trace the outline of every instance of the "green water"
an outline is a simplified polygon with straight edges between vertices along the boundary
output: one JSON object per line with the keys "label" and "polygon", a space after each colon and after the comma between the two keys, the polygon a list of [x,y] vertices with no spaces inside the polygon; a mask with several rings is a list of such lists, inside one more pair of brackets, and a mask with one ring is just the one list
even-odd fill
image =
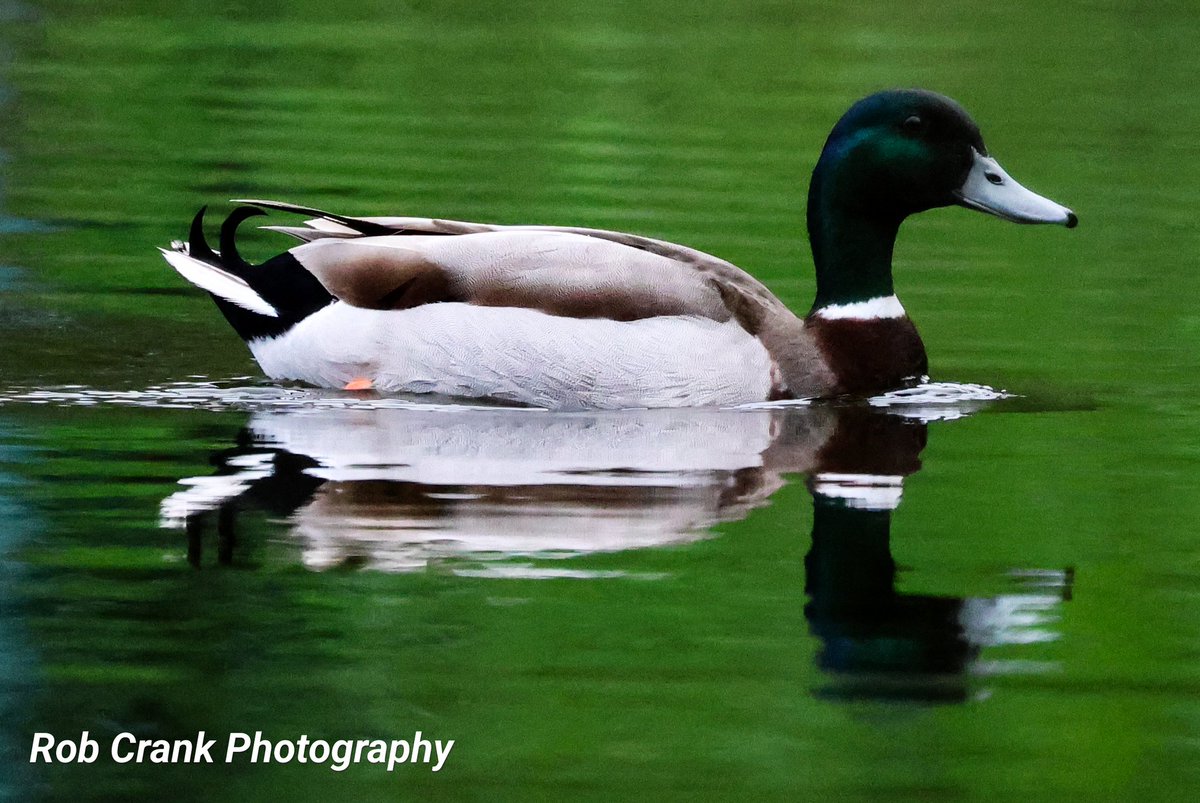
{"label": "green water", "polygon": [[[380,798],[1194,799],[1200,792],[1200,418],[1197,129],[1193,84],[1200,21],[1191,3],[840,4],[836,3],[258,3],[0,3],[0,799],[170,797],[191,799]],[[989,384],[1021,395],[924,424],[907,409],[566,415],[432,409],[271,388],[206,297],[183,284],[153,249],[181,235],[196,207],[236,197],[271,197],[343,211],[618,228],[689,244],[742,264],[798,310],[814,292],[802,222],[805,184],[829,128],[854,98],[891,85],[933,87],[960,100],[978,120],[990,149],[1017,180],[1079,212],[1078,230],[1019,227],[956,208],[908,221],[896,249],[896,287],[926,340],[934,380]],[[457,742],[443,769],[274,765],[31,765],[31,734],[85,731],[106,745],[119,732],[169,739],[259,730],[272,739],[411,738],[414,731]],[[896,511],[850,505],[820,472],[904,476]],[[252,234],[243,253],[262,259],[279,241]],[[894,501],[899,485],[870,489]]]}

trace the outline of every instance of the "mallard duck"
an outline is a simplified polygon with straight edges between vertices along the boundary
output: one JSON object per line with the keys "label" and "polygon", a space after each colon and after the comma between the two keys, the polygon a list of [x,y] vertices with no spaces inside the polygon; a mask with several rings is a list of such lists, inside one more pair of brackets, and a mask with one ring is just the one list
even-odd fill
{"label": "mallard duck", "polygon": [[[555,408],[725,406],[781,399],[871,394],[911,384],[928,371],[924,345],[894,292],[891,258],[898,227],[910,214],[956,204],[1022,223],[1077,224],[1074,212],[1021,186],[989,155],[977,125],[955,101],[924,89],[879,92],[855,103],[835,125],[813,171],[806,218],[816,271],[816,300],[806,317],[797,316],[755,278],[727,261],[681,245],[614,231],[552,226],[507,226],[409,217],[353,217],[272,201],[241,201],[221,227],[219,253],[205,243],[202,208],[193,221],[188,241],[162,250],[167,261],[188,281],[209,292],[268,377],[326,387],[485,398]],[[267,209],[312,215],[302,226],[266,226],[303,242],[260,265],[249,265],[236,252],[237,225]]]}

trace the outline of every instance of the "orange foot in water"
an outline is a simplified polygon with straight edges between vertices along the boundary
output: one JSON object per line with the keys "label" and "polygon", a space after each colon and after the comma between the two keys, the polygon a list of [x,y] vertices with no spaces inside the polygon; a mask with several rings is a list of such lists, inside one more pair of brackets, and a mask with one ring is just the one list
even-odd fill
{"label": "orange foot in water", "polygon": [[373,388],[373,382],[370,378],[360,377],[353,379],[344,386],[344,390],[353,391],[369,390],[369,389]]}

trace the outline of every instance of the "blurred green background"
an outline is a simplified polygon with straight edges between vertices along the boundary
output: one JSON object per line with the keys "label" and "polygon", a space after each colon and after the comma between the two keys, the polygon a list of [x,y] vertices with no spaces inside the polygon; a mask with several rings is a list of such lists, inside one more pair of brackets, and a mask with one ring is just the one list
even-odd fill
{"label": "blurred green background", "polygon": [[[258,375],[249,355],[204,295],[184,285],[153,249],[183,235],[195,208],[237,197],[277,198],[338,211],[618,228],[693,245],[744,266],[799,311],[810,304],[814,284],[802,222],[807,179],[830,127],[852,101],[882,87],[923,86],[955,97],[976,117],[991,151],[1017,180],[1078,212],[1078,230],[1017,227],[961,209],[937,210],[906,223],[896,250],[896,288],[925,338],[934,379],[987,383],[1025,396],[965,421],[932,424],[924,471],[910,480],[892,534],[905,592],[1001,594],[1013,568],[1075,568],[1077,585],[1051,643],[1022,646],[1015,657],[1053,670],[979,677],[960,707],[830,697],[802,611],[811,504],[801,480],[787,485],[763,508],[694,545],[577,559],[572,565],[666,573],[661,582],[469,579],[437,573],[306,572],[276,519],[262,517],[233,570],[188,568],[181,534],[157,527],[158,502],[235,440],[247,414],[0,403],[0,779],[0,797],[313,797],[770,797],[860,799],[1193,799],[1200,790],[1200,582],[1197,265],[1196,46],[1200,22],[1194,2],[826,3],[795,2],[459,3],[0,2],[0,389],[136,388],[191,376]],[[24,760],[29,732],[145,728],[148,732],[401,733],[417,727],[460,741],[441,774],[279,768],[29,767]],[[242,253],[265,258],[282,243],[257,232]]]}

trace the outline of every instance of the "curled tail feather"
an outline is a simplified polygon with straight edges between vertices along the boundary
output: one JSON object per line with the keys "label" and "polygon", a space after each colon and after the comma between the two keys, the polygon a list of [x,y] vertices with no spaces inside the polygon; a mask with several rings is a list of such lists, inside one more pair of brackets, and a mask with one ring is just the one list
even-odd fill
{"label": "curled tail feather", "polygon": [[238,206],[223,222],[220,233],[220,252],[212,249],[205,238],[203,225],[206,206],[200,209],[191,224],[187,243],[174,241],[169,249],[160,249],[167,262],[189,282],[209,292],[231,325],[246,341],[280,334],[310,314],[332,302],[334,297],[287,251],[260,265],[252,265],[242,258],[236,246],[236,229],[245,219],[266,213],[256,206]]}

